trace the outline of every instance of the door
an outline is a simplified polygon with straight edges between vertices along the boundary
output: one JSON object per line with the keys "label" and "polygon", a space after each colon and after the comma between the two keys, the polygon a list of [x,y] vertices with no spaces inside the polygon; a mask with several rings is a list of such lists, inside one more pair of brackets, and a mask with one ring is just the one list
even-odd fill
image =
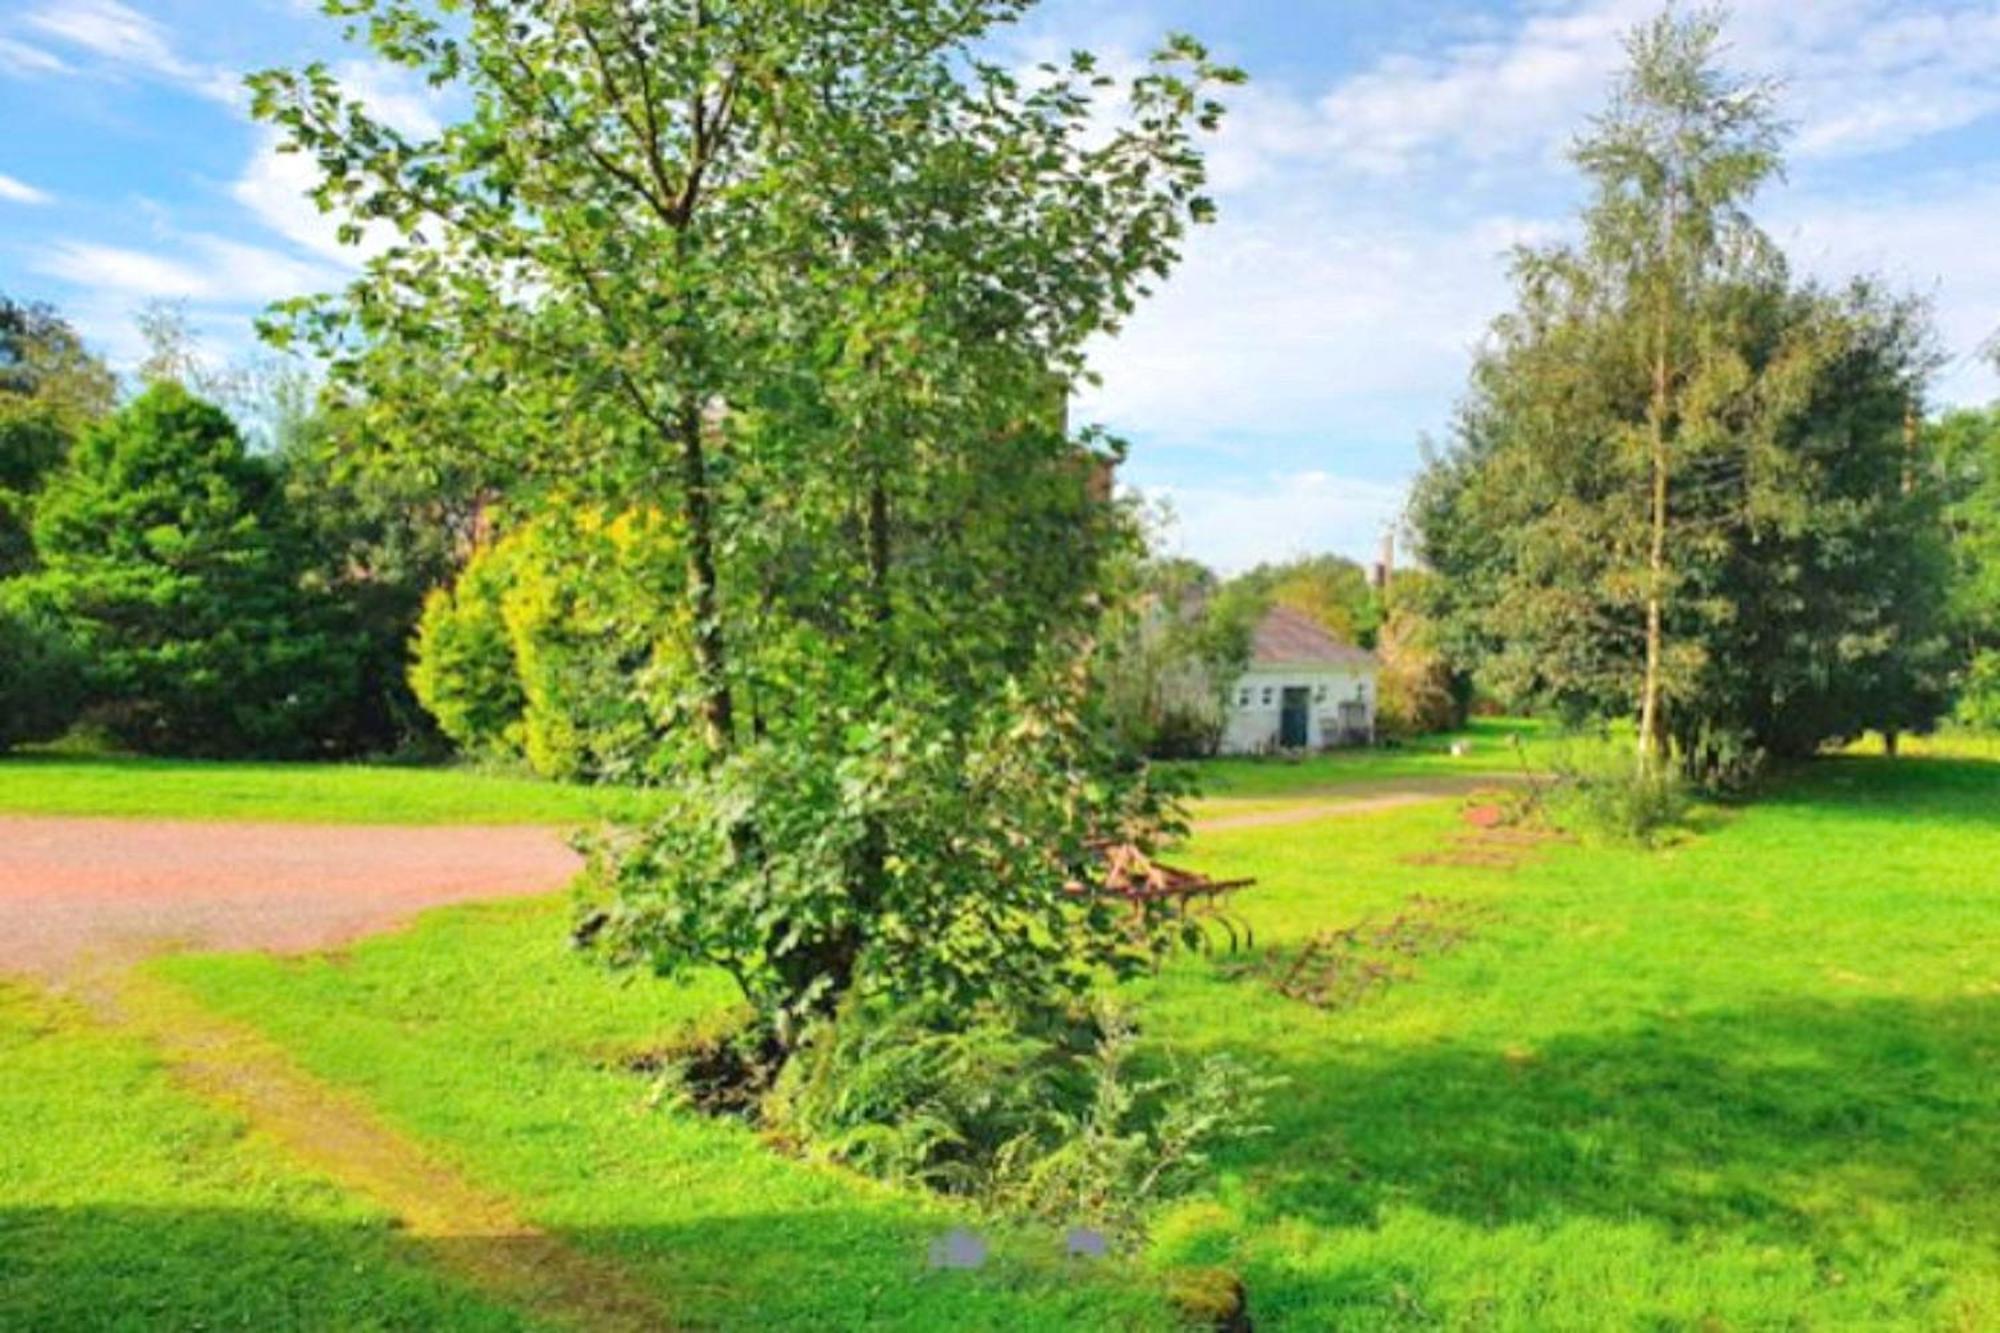
{"label": "door", "polygon": [[1306,687],[1288,687],[1283,690],[1281,720],[1280,743],[1283,749],[1306,749],[1310,742],[1310,719],[1311,691]]}

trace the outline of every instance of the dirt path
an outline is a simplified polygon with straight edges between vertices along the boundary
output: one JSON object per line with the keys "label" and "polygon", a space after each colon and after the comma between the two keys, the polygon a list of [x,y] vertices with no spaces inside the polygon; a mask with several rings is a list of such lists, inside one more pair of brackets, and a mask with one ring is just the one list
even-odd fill
{"label": "dirt path", "polygon": [[582,1252],[530,1224],[507,1198],[486,1190],[383,1121],[363,1097],[313,1076],[275,1043],[243,1025],[216,1016],[176,987],[131,969],[130,964],[168,947],[298,952],[332,947],[398,924],[425,908],[462,901],[546,893],[562,888],[580,865],[555,832],[540,828],[377,828],[0,818],[0,974],[27,974],[80,997],[103,1023],[136,1032],[151,1044],[178,1083],[235,1114],[302,1164],[392,1213],[416,1254],[494,1300],[560,1327],[608,1333],[671,1328],[671,1318],[614,1263]]}
{"label": "dirt path", "polygon": [[556,833],[537,827],[403,828],[0,817],[0,973],[22,973],[57,982],[84,963],[130,961],[165,948],[301,952],[333,947],[401,923],[428,907],[470,900],[548,893],[564,887],[581,864]]}
{"label": "dirt path", "polygon": [[1469,794],[1475,791],[1505,786],[1520,780],[1508,775],[1485,774],[1460,776],[1414,777],[1397,781],[1373,782],[1328,790],[1316,796],[1299,798],[1299,803],[1282,808],[1234,815],[1222,814],[1194,821],[1193,832],[1200,833],[1288,826],[1337,817],[1366,815]]}
{"label": "dirt path", "polygon": [[137,974],[95,974],[85,982],[88,1000],[101,1019],[136,1031],[152,1043],[177,1081],[242,1117],[254,1130],[274,1140],[298,1161],[392,1213],[420,1256],[495,1300],[557,1325],[597,1333],[634,1333],[672,1328],[670,1317],[614,1263],[577,1250],[527,1222],[507,1199],[479,1188],[383,1121],[363,1098],[313,1077],[279,1046],[245,1026],[215,1016],[175,987]]}

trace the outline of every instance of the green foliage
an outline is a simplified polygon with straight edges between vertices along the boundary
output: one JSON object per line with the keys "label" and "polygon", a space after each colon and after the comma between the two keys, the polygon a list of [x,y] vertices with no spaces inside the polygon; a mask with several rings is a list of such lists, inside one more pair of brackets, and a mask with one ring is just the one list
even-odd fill
{"label": "green foliage", "polygon": [[508,575],[505,549],[493,546],[474,554],[453,586],[436,588],[427,596],[417,628],[409,679],[416,698],[448,739],[464,752],[475,757],[504,757],[521,753],[524,698],[502,608]]}
{"label": "green foliage", "polygon": [[1088,1224],[1134,1239],[1155,1207],[1201,1186],[1214,1148],[1260,1132],[1261,1098],[1276,1085],[1219,1056],[1200,1062],[1166,1062],[1146,1051],[1128,1017],[1105,1005],[1086,1023],[1048,1017],[1030,1028],[989,1012],[959,1022],[908,1010],[857,1009],[817,1026],[764,1103],[768,1127],[819,1154],[883,1179],[968,1198],[993,1209],[1075,1225]]}
{"label": "green foliage", "polygon": [[120,742],[142,751],[190,755],[301,755],[321,749],[326,720],[342,708],[354,687],[354,645],[319,602],[299,586],[306,552],[285,511],[276,473],[267,461],[248,454],[227,416],[176,387],[153,388],[81,439],[64,470],[49,485],[37,513],[35,537],[43,568],[21,582],[29,595],[53,611],[86,654],[93,713]]}
{"label": "green foliage", "polygon": [[1958,699],[1958,718],[1968,725],[1990,731],[2000,731],[2000,649],[1988,649],[1977,653],[1966,670]]}
{"label": "green foliage", "polygon": [[2000,406],[1981,411],[1965,410],[1951,413],[1927,428],[1926,438],[1938,465],[1945,502],[1944,520],[1951,539],[1950,627],[1960,668],[1959,716],[1978,726],[2000,726],[2000,624]]}
{"label": "green foliage", "polygon": [[989,1001],[1033,1007],[1082,991],[1102,965],[1130,972],[1148,960],[1130,948],[1109,906],[1080,900],[1066,890],[1096,871],[1099,840],[1133,838],[1149,844],[1177,827],[1167,804],[1181,789],[1167,776],[1120,765],[1115,743],[1090,713],[1073,681],[1059,678],[1020,681],[976,716],[966,717],[951,696],[900,684],[893,702],[851,717],[836,739],[807,747],[789,741],[790,728],[744,744],[698,777],[684,777],[659,793],[660,817],[598,847],[583,933],[625,966],[649,965],[666,976],[721,966],[785,1046],[800,1034],[801,1020],[830,1009],[847,992],[901,1006],[929,999],[960,1008]]}
{"label": "green foliage", "polygon": [[478,756],[522,756],[541,775],[564,780],[647,781],[659,719],[685,671],[688,635],[667,615],[644,616],[652,589],[676,567],[682,553],[656,516],[638,511],[607,521],[593,514],[554,514],[529,522],[475,554],[453,587],[432,592],[419,625],[410,679],[420,701],[459,748]]}
{"label": "green foliage", "polygon": [[305,534],[310,556],[304,576],[306,586],[336,605],[359,648],[359,682],[346,715],[332,721],[336,731],[327,738],[348,754],[421,753],[441,748],[430,714],[418,703],[409,681],[411,645],[430,593],[449,584],[472,548],[481,523],[484,497],[477,479],[466,474],[408,467],[370,447],[359,417],[336,403],[314,407],[302,383],[279,381],[276,460],[281,470],[286,508]]}
{"label": "green foliage", "polygon": [[0,583],[0,661],[6,668],[0,675],[0,753],[19,744],[55,740],[68,730],[82,712],[84,659],[56,616],[24,595],[25,590]]}
{"label": "green foliage", "polygon": [[1106,632],[1098,660],[1096,689],[1122,747],[1130,753],[1161,759],[1197,759],[1214,754],[1227,722],[1227,694],[1247,663],[1253,629],[1261,604],[1242,589],[1220,585],[1212,573],[1194,561],[1154,558],[1138,566],[1136,593],[1125,600]]}
{"label": "green foliage", "polygon": [[1457,688],[1458,680],[1451,663],[1439,645],[1440,634],[1434,622],[1413,605],[1398,605],[1387,614],[1378,633],[1375,650],[1379,659],[1377,728],[1380,735],[1397,740],[1450,731],[1465,724],[1465,704]]}
{"label": "green foliage", "polygon": [[1265,606],[1283,606],[1311,617],[1338,641],[1373,648],[1385,613],[1363,567],[1348,558],[1332,555],[1302,557],[1285,563],[1261,565],[1231,581],[1231,587],[1241,595],[1257,599]]}
{"label": "green foliage", "polygon": [[1924,308],[1860,283],[1838,293],[1797,283],[1746,213],[1749,200],[1777,166],[1775,125],[1763,86],[1731,79],[1715,63],[1720,31],[1711,16],[1665,17],[1634,38],[1632,66],[1611,111],[1579,143],[1575,156],[1596,189],[1581,243],[1522,253],[1515,264],[1519,309],[1499,321],[1477,365],[1452,448],[1429,466],[1412,503],[1426,563],[1438,573],[1448,655],[1477,664],[1482,683],[1508,703],[1549,709],[1570,720],[1639,715],[1642,748],[1656,754],[1671,743],[1688,773],[1721,780],[1744,753],[1799,756],[1872,727],[1900,731],[1928,726],[1944,703],[1937,495],[1912,429],[1933,362]]}
{"label": "green foliage", "polygon": [[114,386],[107,368],[85,349],[76,331],[47,306],[24,306],[0,295],[0,579],[31,569],[35,563],[32,535],[34,503],[46,480],[58,470],[79,431],[109,410]]}
{"label": "green foliage", "polygon": [[[1074,984],[1101,948],[1061,895],[1088,839],[1117,831],[1149,800],[1080,704],[1103,610],[1133,536],[1106,483],[1120,447],[1063,419],[1093,339],[1113,329],[1173,266],[1188,228],[1213,216],[1197,142],[1222,116],[1213,90],[1238,79],[1189,38],[1172,37],[1122,92],[1086,52],[1025,79],[982,58],[987,42],[1032,7],[1020,0],[873,0],[806,6],[730,1],[541,6],[528,24],[510,6],[343,0],[331,6],[387,60],[451,93],[464,119],[415,139],[377,120],[320,66],[255,76],[255,111],[319,169],[315,196],[353,238],[376,226],[386,246],[344,294],[287,306],[269,332],[316,346],[374,438],[416,463],[452,467],[475,452],[515,513],[656,511],[678,554],[637,598],[615,609],[622,700],[646,699],[644,771],[676,786],[655,823],[608,847],[600,869],[613,900],[592,935],[616,961],[668,973],[719,961],[781,1031],[851,989],[960,994],[986,986]],[[684,627],[685,650],[659,672],[632,651],[662,623]],[[565,688],[602,660],[536,641]]]}
{"label": "green foliage", "polygon": [[1578,742],[1552,749],[1546,757],[1557,784],[1550,798],[1554,819],[1561,828],[1592,838],[1649,847],[1662,845],[1684,831],[1694,803],[1687,779],[1671,767],[1633,766],[1627,748],[1607,742],[1596,744]]}

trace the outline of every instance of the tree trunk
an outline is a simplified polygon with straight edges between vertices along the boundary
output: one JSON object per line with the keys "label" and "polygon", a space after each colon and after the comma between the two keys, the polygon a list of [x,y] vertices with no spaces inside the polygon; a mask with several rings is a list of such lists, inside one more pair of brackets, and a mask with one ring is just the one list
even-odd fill
{"label": "tree trunk", "polygon": [[1670,478],[1668,424],[1672,398],[1671,341],[1674,330],[1673,267],[1676,259],[1679,207],[1677,188],[1670,182],[1665,199],[1656,318],[1652,395],[1649,415],[1651,480],[1649,545],[1647,569],[1646,650],[1638,744],[1641,766],[1649,771],[1658,769],[1670,751],[1664,707],[1664,604],[1666,589]]}
{"label": "tree trunk", "polygon": [[1667,566],[1667,529],[1670,503],[1668,446],[1666,432],[1669,386],[1664,314],[1662,318],[1662,343],[1655,362],[1651,430],[1651,494],[1646,611],[1646,650],[1638,744],[1643,766],[1657,768],[1667,755],[1666,721],[1663,700],[1664,640],[1664,602]]}
{"label": "tree trunk", "polygon": [[702,699],[702,713],[712,756],[720,756],[732,746],[734,727],[734,699],[728,676],[726,639],[720,621],[715,558],[713,504],[706,452],[702,404],[692,392],[682,404],[678,424],[685,515],[688,527],[686,563],[689,599],[694,618],[694,658]]}

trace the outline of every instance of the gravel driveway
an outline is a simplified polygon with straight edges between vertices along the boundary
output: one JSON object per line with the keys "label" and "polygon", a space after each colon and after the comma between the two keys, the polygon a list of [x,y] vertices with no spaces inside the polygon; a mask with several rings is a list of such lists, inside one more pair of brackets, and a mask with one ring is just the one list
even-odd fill
{"label": "gravel driveway", "polygon": [[163,948],[304,952],[338,945],[398,925],[426,908],[462,901],[543,894],[563,889],[581,865],[557,831],[537,826],[412,828],[0,817],[0,971],[59,979],[84,963],[118,963]]}

